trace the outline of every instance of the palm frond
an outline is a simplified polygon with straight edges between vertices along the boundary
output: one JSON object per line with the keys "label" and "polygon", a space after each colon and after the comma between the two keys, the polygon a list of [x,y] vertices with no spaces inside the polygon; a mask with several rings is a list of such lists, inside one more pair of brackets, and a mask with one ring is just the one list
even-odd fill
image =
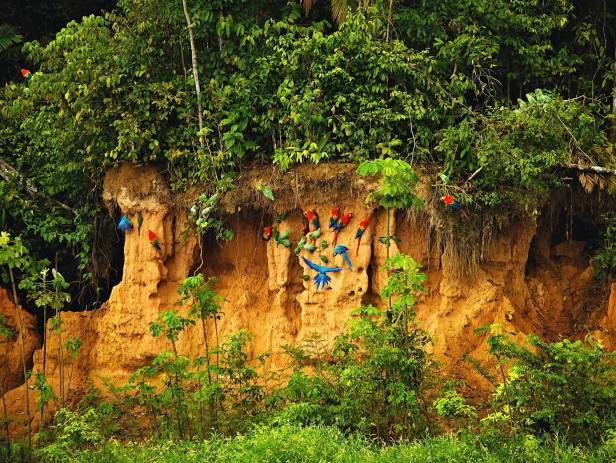
{"label": "palm frond", "polygon": [[357,0],[331,0],[331,9],[332,15],[335,21],[339,24],[343,22],[346,18],[349,9],[356,9],[359,5]]}
{"label": "palm frond", "polygon": [[16,32],[16,29],[12,26],[8,24],[0,24],[0,54],[6,51],[9,47],[22,41],[22,36]]}

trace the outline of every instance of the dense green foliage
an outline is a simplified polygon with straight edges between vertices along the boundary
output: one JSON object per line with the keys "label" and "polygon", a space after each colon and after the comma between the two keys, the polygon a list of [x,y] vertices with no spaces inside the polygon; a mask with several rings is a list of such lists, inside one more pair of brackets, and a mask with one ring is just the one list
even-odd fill
{"label": "dense green foliage", "polygon": [[[58,258],[61,271],[78,284],[80,303],[96,301],[98,288],[107,288],[114,278],[108,264],[113,258],[112,223],[99,201],[103,170],[121,161],[152,163],[164,169],[177,189],[219,178],[252,161],[271,162],[283,169],[300,162],[351,161],[392,157],[436,168],[461,189],[466,202],[479,209],[488,206],[533,210],[540,195],[563,183],[558,167],[576,161],[613,164],[606,137],[616,28],[611,4],[566,0],[505,2],[484,0],[404,3],[379,0],[361,3],[360,11],[350,11],[340,26],[332,22],[328,6],[320,1],[305,19],[299,2],[222,0],[190,5],[201,86],[203,130],[198,134],[195,91],[186,23],[180,1],[136,1],[124,0],[113,12],[69,23],[50,42],[28,42],[24,48],[35,72],[31,82],[8,83],[0,97],[0,154],[22,177],[0,180],[1,227],[20,235],[35,257]],[[338,2],[334,12],[338,18],[341,5],[358,3]],[[474,174],[472,184],[463,183]]]}
{"label": "dense green foliage", "polygon": [[[48,319],[59,348],[59,391],[53,389],[44,369],[29,379],[20,319],[16,334],[0,320],[0,335],[21,340],[25,403],[32,388],[38,392],[36,410],[24,409],[28,419],[51,404],[61,407],[53,422],[40,429],[37,451],[40,461],[581,461],[616,459],[616,369],[614,356],[593,340],[548,343],[531,336],[523,346],[496,332],[487,339],[495,364],[493,402],[482,411],[469,404],[452,382],[444,387],[433,381],[437,366],[429,352],[430,335],[415,325],[413,307],[425,279],[410,256],[390,254],[390,210],[417,207],[453,192],[465,214],[502,212],[535,214],[545,195],[568,184],[573,163],[614,167],[614,139],[609,139],[616,33],[615,1],[551,0],[335,1],[233,0],[188,1],[192,24],[188,26],[180,0],[119,0],[115,6],[96,0],[36,5],[23,1],[0,12],[0,65],[0,80],[9,82],[0,90],[0,284],[12,286],[14,299],[28,301]],[[132,375],[126,386],[109,388],[116,400],[104,403],[93,389],[75,409],[66,408],[73,363],[83,343],[79,338],[63,339],[61,311],[69,304],[96,305],[114,283],[119,239],[113,236],[114,219],[100,202],[104,171],[123,162],[154,165],[166,174],[176,192],[194,187],[201,191],[188,216],[197,234],[234,239],[218,212],[221,196],[232,189],[234,174],[241,168],[261,163],[285,170],[299,163],[357,162],[359,175],[379,176],[379,187],[369,198],[388,211],[386,235],[377,239],[387,246],[387,283],[381,294],[383,311],[371,305],[356,308],[347,330],[336,338],[333,348],[319,338],[286,349],[290,363],[286,371],[268,371],[268,352],[251,360],[247,347],[252,335],[246,330],[218,339],[221,298],[213,289],[213,282],[198,274],[182,282],[179,305],[162,312],[150,328],[151,335],[165,338],[169,347]],[[593,259],[598,278],[615,276],[615,220],[607,214],[604,246]],[[193,359],[181,351],[181,341],[192,324],[200,328],[204,349]],[[121,447],[109,438],[139,439],[155,435],[159,443]],[[10,79],[9,67],[32,69],[31,80]],[[422,200],[415,193],[419,172],[431,192]],[[66,23],[81,11],[97,11],[105,5],[109,11]],[[286,230],[273,233],[277,243],[291,247]],[[198,97],[191,55],[194,50],[201,84]],[[444,428],[460,431],[457,437],[430,437]],[[268,201],[276,201],[269,186],[257,188]],[[35,17],[50,16],[37,35]],[[423,441],[378,447],[402,439]],[[0,455],[9,459],[10,443]]]}
{"label": "dense green foliage", "polygon": [[535,335],[528,338],[530,346],[526,347],[511,341],[504,334],[494,334],[488,338],[489,352],[496,357],[501,367],[511,363],[508,373],[502,377],[502,382],[496,389],[494,395],[494,411],[483,420],[495,426],[503,425],[514,431],[535,432],[558,434],[573,442],[587,442],[598,441],[604,437],[606,429],[612,428],[616,423],[616,353],[608,353],[599,342],[589,339],[583,342],[566,340],[547,344]]}

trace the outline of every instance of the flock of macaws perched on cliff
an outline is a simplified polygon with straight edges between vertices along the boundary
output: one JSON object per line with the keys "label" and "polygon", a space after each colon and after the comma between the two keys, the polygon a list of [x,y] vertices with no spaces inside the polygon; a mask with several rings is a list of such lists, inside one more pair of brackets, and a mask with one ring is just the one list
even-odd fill
{"label": "flock of macaws perched on cliff", "polygon": [[[322,251],[328,247],[328,242],[322,239],[318,246],[316,241],[322,236],[322,230],[318,212],[314,210],[303,210],[303,223],[300,240],[294,250],[295,254],[299,254],[303,250],[313,252],[318,249]],[[333,257],[341,255],[351,271],[353,271],[352,261],[348,254],[349,250],[347,246],[337,243],[339,233],[348,226],[353,216],[352,212],[344,214],[338,206],[332,210],[329,220],[329,228],[333,234],[332,244],[333,248]],[[305,257],[301,257],[308,267],[316,272],[314,279],[316,290],[322,289],[327,286],[331,280],[327,273],[341,272],[343,268],[318,264]],[[277,244],[290,248],[291,244],[289,239],[290,231],[280,233],[276,226],[265,226],[260,237],[267,242],[273,238]],[[355,235],[357,243],[356,255],[358,255],[361,239],[370,222],[366,219],[361,221]],[[324,254],[319,257],[326,264],[330,261]]]}
{"label": "flock of macaws perched on cliff", "polygon": [[[319,248],[316,243],[322,232],[318,213],[314,210],[303,210],[304,222],[301,237],[294,251],[297,255],[303,250],[313,252]],[[339,207],[335,207],[332,211],[329,220],[329,228],[333,233],[332,245],[334,245],[333,256],[341,255],[352,272],[353,270],[352,262],[348,254],[349,249],[344,245],[337,243],[339,233],[348,226],[353,216],[352,212],[343,214]],[[333,267],[317,264],[306,258],[302,257],[307,266],[317,272],[314,278],[315,285],[317,290],[324,288],[330,283],[331,279],[327,274],[342,271],[342,267]],[[262,231],[261,238],[267,242],[273,237],[275,242],[288,248],[292,245],[289,238],[290,231],[280,233],[275,226],[266,226]],[[440,198],[450,210],[458,212],[466,218],[467,214],[459,200],[449,193]],[[148,238],[161,263],[165,264],[160,243],[156,234],[148,229]],[[355,234],[357,257],[362,237],[369,224],[369,220],[365,219],[360,222]],[[133,231],[133,225],[127,215],[123,213],[118,224],[118,229],[124,233]],[[19,71],[26,82],[31,80],[32,74],[28,69],[23,68]],[[138,229],[139,235],[143,220],[142,216],[138,213]],[[320,246],[323,251],[327,246],[327,242],[323,239]],[[324,263],[328,263],[328,259],[324,254],[319,257]]]}
{"label": "flock of macaws perched on cliff", "polygon": [[[323,252],[328,246],[328,242],[322,239],[318,246],[317,241],[322,235],[321,225],[318,213],[315,209],[308,209],[303,211],[303,223],[301,231],[301,237],[294,251],[297,256],[304,250],[311,252],[319,249]],[[333,234],[332,244],[333,248],[333,257],[341,255],[351,271],[354,270],[347,246],[337,243],[339,233],[348,226],[353,216],[352,211],[344,214],[338,206],[331,211],[328,224]],[[322,289],[329,285],[331,278],[328,273],[342,272],[343,268],[317,264],[302,255],[303,262],[310,268],[316,272],[314,279],[316,290]],[[277,226],[265,226],[261,233],[261,239],[268,242],[273,238],[277,245],[280,244],[287,248],[291,247],[290,230],[280,233]],[[453,195],[447,194],[441,197],[441,201],[452,211],[458,212],[467,217],[466,212],[459,201]],[[160,243],[156,234],[148,229],[148,238],[160,261],[164,266],[165,262]],[[358,256],[362,237],[369,225],[369,219],[365,219],[360,222],[355,234],[356,246],[356,256]],[[123,214],[120,219],[117,228],[124,233],[133,231],[133,225],[127,215]],[[139,212],[138,217],[138,231],[140,235],[143,218]],[[328,257],[322,254],[320,258],[325,264],[329,263]]]}

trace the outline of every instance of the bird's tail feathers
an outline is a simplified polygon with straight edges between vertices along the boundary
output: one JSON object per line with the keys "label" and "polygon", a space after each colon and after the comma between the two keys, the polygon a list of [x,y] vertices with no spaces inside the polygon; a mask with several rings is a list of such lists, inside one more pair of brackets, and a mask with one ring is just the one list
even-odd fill
{"label": "bird's tail feathers", "polygon": [[353,271],[353,269],[352,264],[347,252],[343,252],[345,253],[342,253],[344,259],[349,266],[350,270]]}
{"label": "bird's tail feathers", "polygon": [[315,286],[317,291],[320,289],[325,288],[330,283],[331,279],[326,273],[317,273],[314,278]]}

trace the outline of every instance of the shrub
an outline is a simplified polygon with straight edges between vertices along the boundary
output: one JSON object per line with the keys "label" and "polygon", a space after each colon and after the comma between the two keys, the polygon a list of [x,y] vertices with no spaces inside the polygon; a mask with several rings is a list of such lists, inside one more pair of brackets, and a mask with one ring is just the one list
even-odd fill
{"label": "shrub", "polygon": [[502,369],[502,383],[497,386],[494,393],[493,411],[483,422],[504,425],[506,430],[539,434],[548,433],[560,435],[575,443],[586,442],[599,443],[608,430],[616,426],[616,352],[606,352],[601,343],[590,338],[574,341],[566,339],[558,342],[548,343],[533,335],[528,337],[529,348],[511,341],[504,334],[494,334],[488,338],[489,352],[495,356],[500,367],[511,364],[506,375]]}
{"label": "shrub", "polygon": [[[393,300],[385,313],[373,306],[365,306],[355,311],[347,332],[337,337],[333,348],[329,353],[319,349],[293,348],[286,349],[294,361],[295,369],[283,394],[289,404],[279,418],[297,423],[308,424],[322,423],[337,426],[346,431],[359,431],[375,435],[385,439],[408,438],[422,434],[432,426],[426,394],[429,389],[429,377],[435,364],[425,348],[430,341],[429,335],[415,324],[413,308],[416,296],[421,290],[425,276],[418,272],[418,266],[411,257],[400,254],[386,260],[386,266],[392,274],[381,295],[384,301]],[[312,374],[305,372],[310,367]]]}

